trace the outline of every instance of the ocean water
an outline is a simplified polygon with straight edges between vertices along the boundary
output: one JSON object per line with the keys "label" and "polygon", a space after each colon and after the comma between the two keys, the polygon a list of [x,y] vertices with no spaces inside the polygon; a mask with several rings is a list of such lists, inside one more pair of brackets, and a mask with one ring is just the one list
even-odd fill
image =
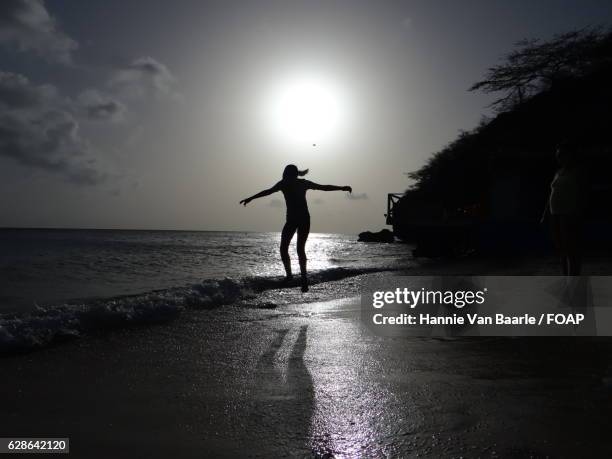
{"label": "ocean water", "polygon": [[[278,252],[281,233],[90,230],[1,229],[0,234],[0,351],[40,346],[59,338],[77,335],[84,330],[108,324],[165,320],[188,308],[199,307],[208,308],[231,303],[267,290],[287,288],[281,281],[284,273]],[[403,244],[367,244],[358,242],[355,235],[311,233],[306,247],[312,282],[322,283],[364,273],[401,269],[411,264],[411,247]],[[290,249],[294,274],[299,274],[294,240]]]}

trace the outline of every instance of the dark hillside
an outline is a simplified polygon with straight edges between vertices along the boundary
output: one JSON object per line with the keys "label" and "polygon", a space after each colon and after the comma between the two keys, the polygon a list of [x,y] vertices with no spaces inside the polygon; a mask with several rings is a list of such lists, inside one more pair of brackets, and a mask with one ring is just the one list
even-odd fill
{"label": "dark hillside", "polygon": [[[550,182],[556,168],[555,157],[556,145],[561,142],[569,143],[580,156],[590,182],[587,218],[591,220],[611,220],[612,213],[612,61],[605,58],[596,66],[590,66],[588,72],[564,74],[529,97],[517,102],[491,120],[483,123],[472,131],[463,133],[443,150],[437,153],[419,170],[408,175],[416,182],[405,194],[394,210],[394,228],[397,234],[405,239],[414,239],[415,223],[430,223],[452,225],[459,222],[503,223],[507,227],[537,225],[548,195]],[[610,34],[599,37],[609,41]]]}

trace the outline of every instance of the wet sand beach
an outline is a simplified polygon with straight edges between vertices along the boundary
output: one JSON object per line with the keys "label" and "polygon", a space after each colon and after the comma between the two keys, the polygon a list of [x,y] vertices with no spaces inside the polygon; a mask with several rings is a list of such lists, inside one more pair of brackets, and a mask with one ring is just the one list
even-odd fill
{"label": "wet sand beach", "polygon": [[70,436],[72,457],[285,457],[578,457],[611,455],[612,445],[602,434],[612,428],[609,376],[612,340],[588,338],[471,338],[453,339],[383,338],[372,335],[359,321],[359,300],[355,297],[259,309],[231,306],[184,315],[164,325],[110,331],[35,352],[0,358],[2,413],[0,428],[5,436]]}

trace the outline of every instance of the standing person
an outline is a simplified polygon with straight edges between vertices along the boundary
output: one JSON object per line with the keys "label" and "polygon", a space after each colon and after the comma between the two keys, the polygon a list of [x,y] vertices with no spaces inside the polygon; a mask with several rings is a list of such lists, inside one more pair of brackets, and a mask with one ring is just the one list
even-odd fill
{"label": "standing person", "polygon": [[566,143],[562,143],[557,147],[556,156],[559,167],[552,181],[550,193],[541,222],[543,222],[550,216],[553,239],[560,257],[562,275],[567,276],[578,276],[581,272],[581,239],[583,222],[584,200],[584,190],[585,186],[583,172],[576,149]]}
{"label": "standing person", "polygon": [[288,248],[291,240],[297,230],[297,250],[301,274],[301,288],[303,292],[308,291],[307,268],[307,260],[305,252],[305,246],[310,230],[310,215],[308,209],[306,197],[306,191],[310,189],[325,191],[345,191],[352,192],[352,188],[348,186],[320,185],[310,181],[297,178],[308,174],[308,169],[301,171],[294,164],[286,166],[283,172],[282,180],[271,187],[239,202],[245,206],[252,200],[266,196],[278,191],[283,193],[287,209],[286,222],[282,231],[280,249],[280,254],[286,273],[287,280],[293,279]]}

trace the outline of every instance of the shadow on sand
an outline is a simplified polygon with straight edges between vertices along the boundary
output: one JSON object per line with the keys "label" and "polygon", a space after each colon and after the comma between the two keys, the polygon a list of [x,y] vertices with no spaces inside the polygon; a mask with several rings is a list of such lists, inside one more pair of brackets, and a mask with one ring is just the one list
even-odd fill
{"label": "shadow on sand", "polygon": [[290,337],[290,329],[277,330],[276,335],[269,347],[259,360],[254,374],[252,396],[252,407],[246,423],[249,427],[250,444],[258,451],[265,450],[278,455],[292,454],[307,455],[311,453],[310,433],[314,407],[314,390],[312,378],[304,362],[304,356],[307,345],[307,325],[300,327],[297,337],[287,357],[283,352],[283,345]]}

